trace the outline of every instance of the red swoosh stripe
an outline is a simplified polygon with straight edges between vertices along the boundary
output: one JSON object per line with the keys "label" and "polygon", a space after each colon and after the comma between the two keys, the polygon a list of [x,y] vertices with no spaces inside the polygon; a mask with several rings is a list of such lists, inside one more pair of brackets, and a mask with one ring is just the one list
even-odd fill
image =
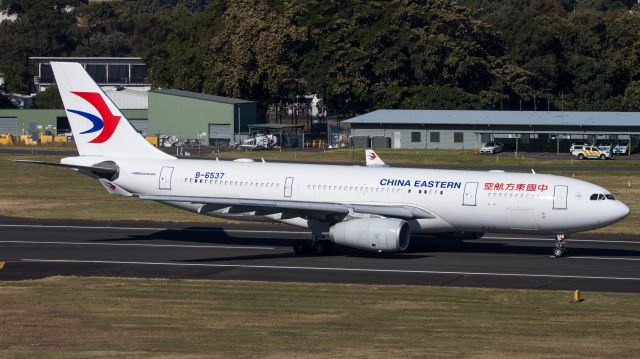
{"label": "red swoosh stripe", "polygon": [[88,143],[103,143],[109,139],[113,134],[120,120],[121,116],[114,116],[111,112],[106,103],[100,94],[95,92],[71,92],[74,94],[82,98],[91,104],[99,113],[104,123],[104,128],[98,136]]}

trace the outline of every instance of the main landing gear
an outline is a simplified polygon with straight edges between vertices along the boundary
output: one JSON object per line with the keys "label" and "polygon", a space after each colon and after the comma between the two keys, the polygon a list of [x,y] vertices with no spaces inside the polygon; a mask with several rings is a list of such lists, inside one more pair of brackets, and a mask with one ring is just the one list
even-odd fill
{"label": "main landing gear", "polygon": [[318,255],[328,255],[332,253],[334,249],[334,245],[331,241],[324,239],[324,236],[315,236],[312,241],[302,240],[298,240],[294,243],[293,248],[295,254],[300,255],[309,255],[313,254]]}
{"label": "main landing gear", "polygon": [[566,239],[567,239],[566,235],[562,234],[557,234],[556,237],[555,243],[555,247],[553,251],[553,255],[557,258],[563,257],[566,256],[567,249],[566,246]]}

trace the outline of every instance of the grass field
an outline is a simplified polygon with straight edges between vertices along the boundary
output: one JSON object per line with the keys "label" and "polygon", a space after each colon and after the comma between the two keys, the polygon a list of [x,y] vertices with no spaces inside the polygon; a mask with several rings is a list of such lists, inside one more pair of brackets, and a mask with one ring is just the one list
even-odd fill
{"label": "grass field", "polygon": [[[152,202],[129,198],[108,195],[97,181],[68,170],[50,167],[14,163],[13,159],[35,158],[32,156],[2,155],[0,157],[0,214],[5,216],[29,218],[97,220],[115,221],[120,220],[155,221],[159,219],[163,221],[219,223],[225,220],[196,215]],[[640,224],[640,166],[638,171],[616,172],[615,170],[598,172],[558,172],[557,174],[571,176],[604,186],[631,207],[631,215],[620,223],[598,230],[601,233],[623,233],[636,234]],[[58,161],[59,156],[36,156],[39,160]],[[331,162],[330,157],[321,159]],[[631,180],[631,188],[627,187]]]}
{"label": "grass field", "polygon": [[[594,165],[610,167],[625,166],[637,166],[640,170],[640,161],[616,158],[612,160],[603,161],[595,160],[581,160],[573,159],[567,152],[557,155],[550,153],[539,154],[521,153],[516,158],[511,152],[498,155],[476,155],[474,150],[429,150],[395,149],[375,149],[381,158],[388,164],[403,165],[431,165],[498,166],[521,166],[525,168],[532,166],[589,166]],[[217,153],[200,153],[200,156],[213,158],[217,157],[221,159],[233,159],[241,157],[270,160],[327,162],[332,163],[364,163],[364,149],[338,149],[324,152],[320,151],[225,151]],[[191,151],[192,155],[198,156],[197,149]]]}
{"label": "grass field", "polygon": [[584,303],[570,304],[570,292],[399,286],[380,286],[214,281],[121,279],[99,278],[54,277],[36,281],[0,282],[2,304],[0,308],[0,357],[31,358],[101,358],[172,357],[303,358],[323,357],[342,358],[433,358],[627,358],[636,357],[640,349],[640,302],[637,295],[604,293],[586,293]]}

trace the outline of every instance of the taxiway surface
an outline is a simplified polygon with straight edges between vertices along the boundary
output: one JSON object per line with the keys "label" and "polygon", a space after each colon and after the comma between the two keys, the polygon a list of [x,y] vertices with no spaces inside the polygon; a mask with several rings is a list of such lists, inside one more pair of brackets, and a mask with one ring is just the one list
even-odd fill
{"label": "taxiway surface", "polygon": [[60,275],[262,280],[350,283],[438,285],[455,286],[556,289],[640,292],[640,237],[619,235],[613,236],[579,235],[569,240],[569,257],[556,259],[551,256],[553,238],[488,234],[483,239],[466,242],[420,235],[412,237],[412,244],[406,252],[393,255],[363,252],[342,248],[330,256],[296,256],[292,251],[293,240],[307,238],[307,232],[282,225],[226,225],[222,228],[174,224],[69,222],[8,220],[0,222],[0,260],[6,263],[0,271],[0,280],[26,279]]}

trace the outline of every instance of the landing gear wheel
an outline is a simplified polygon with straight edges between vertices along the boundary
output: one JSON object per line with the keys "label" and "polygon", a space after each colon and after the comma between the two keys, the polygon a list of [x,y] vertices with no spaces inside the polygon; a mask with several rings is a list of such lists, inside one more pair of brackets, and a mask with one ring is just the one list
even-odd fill
{"label": "landing gear wheel", "polygon": [[320,240],[322,241],[318,241],[313,244],[313,250],[315,254],[320,255],[328,255],[332,253],[334,248],[334,246],[332,242],[327,240]]}
{"label": "landing gear wheel", "polygon": [[558,258],[566,256],[567,249],[566,246],[566,239],[567,239],[566,235],[562,234],[558,234],[557,236],[556,234],[555,247],[553,253],[556,258]]}
{"label": "landing gear wheel", "polygon": [[566,254],[566,250],[562,248],[556,247],[558,248],[554,248],[553,253],[556,258],[564,257]]}
{"label": "landing gear wheel", "polygon": [[311,245],[306,241],[302,240],[299,240],[294,243],[293,248],[295,254],[300,255],[307,255],[312,253],[313,249]]}

